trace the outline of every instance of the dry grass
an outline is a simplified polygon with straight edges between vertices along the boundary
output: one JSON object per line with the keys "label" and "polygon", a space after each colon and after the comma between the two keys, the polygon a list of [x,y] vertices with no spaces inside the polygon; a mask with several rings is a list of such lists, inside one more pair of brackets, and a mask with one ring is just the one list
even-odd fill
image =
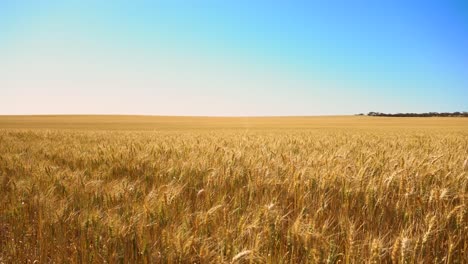
{"label": "dry grass", "polygon": [[377,118],[362,117],[218,118],[94,116],[16,117],[0,117],[0,263],[47,263],[52,262],[109,263],[190,263],[244,263],[339,263],[468,263],[468,119],[452,118]]}

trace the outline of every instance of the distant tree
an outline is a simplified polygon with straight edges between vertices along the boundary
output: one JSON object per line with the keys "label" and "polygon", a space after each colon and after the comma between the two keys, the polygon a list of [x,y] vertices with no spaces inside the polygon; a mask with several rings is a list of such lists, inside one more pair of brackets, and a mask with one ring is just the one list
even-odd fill
{"label": "distant tree", "polygon": [[[444,112],[440,113],[436,112],[420,113],[401,113],[391,114],[376,112],[370,112],[366,115],[370,116],[374,116],[393,117],[468,117],[468,112],[464,111],[466,112],[451,112],[453,113],[448,112]],[[360,115],[364,115],[362,114],[357,114]]]}

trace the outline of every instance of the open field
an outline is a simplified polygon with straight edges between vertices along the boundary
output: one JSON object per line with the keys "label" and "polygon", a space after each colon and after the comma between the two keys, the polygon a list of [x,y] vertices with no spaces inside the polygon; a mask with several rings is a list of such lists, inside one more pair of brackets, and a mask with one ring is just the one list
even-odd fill
{"label": "open field", "polygon": [[131,262],[154,263],[240,263],[245,262],[264,263],[468,263],[468,118],[454,118],[314,117],[215,118],[199,117],[92,116],[0,116],[0,263],[50,263],[127,263]]}
{"label": "open field", "polygon": [[468,118],[431,118],[398,118],[354,116],[289,117],[180,117],[158,116],[121,116],[117,115],[109,116],[90,115],[76,116],[58,115],[56,116],[0,116],[0,129],[64,129],[87,130],[179,130],[197,130],[230,129],[252,130],[273,129],[305,129],[338,128],[350,129],[355,128],[368,128],[377,129],[382,127],[399,129],[414,128],[453,128],[457,130],[468,128]]}

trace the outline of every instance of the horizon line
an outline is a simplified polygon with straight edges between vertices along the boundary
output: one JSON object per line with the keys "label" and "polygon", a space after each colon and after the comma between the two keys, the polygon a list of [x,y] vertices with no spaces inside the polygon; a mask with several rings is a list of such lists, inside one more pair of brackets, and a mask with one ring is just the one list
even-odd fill
{"label": "horizon line", "polygon": [[[111,117],[113,116],[118,117],[176,117],[185,118],[189,117],[198,118],[289,118],[300,117],[304,118],[311,117],[374,117],[376,116],[371,116],[366,113],[344,114],[331,114],[309,115],[169,115],[147,114],[88,114],[46,114],[40,113],[42,114],[0,114],[0,117],[68,117],[83,117],[87,116],[92,117],[106,116]],[[410,114],[419,114],[430,113],[432,112],[413,112]],[[397,114],[407,114],[409,113],[404,112],[403,112]],[[463,111],[455,111],[458,112],[465,112]],[[377,116],[380,117],[386,117],[384,116]],[[445,113],[443,112],[437,112],[440,113]]]}

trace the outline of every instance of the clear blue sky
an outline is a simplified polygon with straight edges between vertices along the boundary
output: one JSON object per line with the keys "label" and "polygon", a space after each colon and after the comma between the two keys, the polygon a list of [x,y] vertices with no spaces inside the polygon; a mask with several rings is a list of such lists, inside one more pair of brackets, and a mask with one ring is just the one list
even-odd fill
{"label": "clear blue sky", "polygon": [[371,111],[392,112],[468,111],[468,4],[464,1],[334,1],[246,1],[242,0],[230,1],[103,1],[1,0],[0,5],[0,114],[143,114],[166,115],[300,115],[349,114]]}

